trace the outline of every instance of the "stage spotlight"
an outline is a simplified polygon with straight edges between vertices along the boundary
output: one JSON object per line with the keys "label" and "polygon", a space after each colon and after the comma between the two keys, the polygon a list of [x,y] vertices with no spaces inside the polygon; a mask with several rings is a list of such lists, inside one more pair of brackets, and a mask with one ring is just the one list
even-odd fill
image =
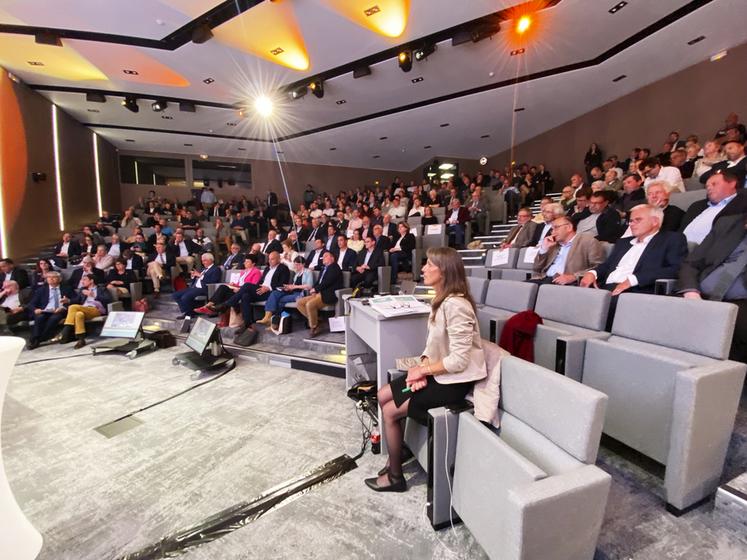
{"label": "stage spotlight", "polygon": [[165,110],[168,106],[168,102],[164,100],[156,100],[156,101],[152,103],[152,110],[155,112],[161,112]]}
{"label": "stage spotlight", "polygon": [[257,97],[254,104],[255,109],[259,115],[264,118],[268,118],[272,115],[273,109],[273,103],[271,99],[264,95],[260,95],[262,96]]}
{"label": "stage spotlight", "polygon": [[139,107],[137,102],[137,98],[133,96],[126,96],[121,103],[123,107],[134,113],[139,113]]}
{"label": "stage spotlight", "polygon": [[412,68],[412,50],[407,49],[400,52],[398,56],[398,62],[400,69],[404,72],[409,72]]}
{"label": "stage spotlight", "polygon": [[413,53],[415,60],[420,61],[425,59],[436,50],[436,45],[432,44],[428,44],[420,48],[415,50]]}
{"label": "stage spotlight", "polygon": [[309,87],[314,95],[318,98],[323,98],[324,94],[324,88],[323,83],[321,79],[316,80],[312,81]]}
{"label": "stage spotlight", "polygon": [[521,35],[528,31],[532,24],[532,18],[528,15],[524,15],[518,19],[517,23],[515,28],[517,33]]}
{"label": "stage spotlight", "polygon": [[196,44],[202,44],[206,42],[212,38],[213,34],[210,27],[206,24],[203,24],[196,26],[192,33],[192,42]]}
{"label": "stage spotlight", "polygon": [[290,97],[293,99],[298,99],[306,95],[307,91],[307,86],[301,86],[297,88],[290,91]]}

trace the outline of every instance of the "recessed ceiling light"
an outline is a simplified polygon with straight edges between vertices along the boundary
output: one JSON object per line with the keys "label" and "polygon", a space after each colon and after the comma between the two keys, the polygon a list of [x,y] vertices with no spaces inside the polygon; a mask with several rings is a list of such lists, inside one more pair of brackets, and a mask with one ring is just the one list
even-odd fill
{"label": "recessed ceiling light", "polygon": [[126,139],[125,141],[128,142],[133,143],[136,141],[133,139]]}
{"label": "recessed ceiling light", "polygon": [[703,35],[700,36],[695,38],[687,42],[687,45],[691,46],[703,41],[706,37]]}
{"label": "recessed ceiling light", "polygon": [[208,129],[209,134],[210,133],[212,133],[215,131],[212,129]]}
{"label": "recessed ceiling light", "polygon": [[341,105],[346,103],[346,100],[342,99],[337,101],[336,102],[337,105]]}
{"label": "recessed ceiling light", "polygon": [[282,54],[284,51],[284,49],[280,47],[277,47],[277,48],[270,50],[270,53],[275,56]]}
{"label": "recessed ceiling light", "polygon": [[525,48],[519,48],[521,49],[517,49],[510,52],[510,56],[514,56],[524,54],[525,52]]}
{"label": "recessed ceiling light", "polygon": [[523,107],[519,107],[515,109],[514,108],[514,112],[520,112],[525,111],[525,108]]}
{"label": "recessed ceiling light", "polygon": [[87,109],[88,112],[94,113],[98,113],[101,111],[97,109],[89,109],[91,108]]}
{"label": "recessed ceiling light", "polygon": [[623,0],[618,3],[608,10],[609,14],[614,14],[616,13],[627,5],[628,3],[627,1]]}
{"label": "recessed ceiling light", "polygon": [[161,115],[161,118],[164,119],[169,120],[173,120],[173,116],[165,115]]}
{"label": "recessed ceiling light", "polygon": [[381,157],[380,155],[373,155],[372,157],[373,159],[377,159]]}
{"label": "recessed ceiling light", "polygon": [[485,139],[490,137],[490,134],[485,134],[480,136],[481,139]]}
{"label": "recessed ceiling light", "polygon": [[374,5],[364,10],[364,14],[368,17],[380,12],[381,11],[378,5]]}
{"label": "recessed ceiling light", "polygon": [[123,72],[128,75],[139,75],[139,72],[135,70],[128,69],[124,69]]}
{"label": "recessed ceiling light", "polygon": [[416,77],[418,78],[414,78],[410,81],[413,83],[418,83],[423,81],[425,79],[422,77]]}
{"label": "recessed ceiling light", "polygon": [[203,83],[208,84],[208,85],[214,83],[215,80],[213,78],[209,77],[203,80]]}
{"label": "recessed ceiling light", "polygon": [[194,145],[191,143],[185,143],[184,146],[187,147],[191,147]]}
{"label": "recessed ceiling light", "polygon": [[441,127],[446,127],[450,126],[450,123],[444,123],[439,125]]}
{"label": "recessed ceiling light", "polygon": [[330,147],[329,149],[330,151],[334,151],[338,148],[334,147]]}
{"label": "recessed ceiling light", "polygon": [[618,82],[626,78],[628,76],[624,74],[621,75],[617,77],[612,80],[614,82]]}
{"label": "recessed ceiling light", "polygon": [[380,140],[387,140],[388,138],[387,136],[383,136],[378,139]]}
{"label": "recessed ceiling light", "polygon": [[429,149],[433,147],[431,145],[427,145],[423,147],[425,148],[423,149]]}
{"label": "recessed ceiling light", "polygon": [[200,154],[199,157],[204,160],[207,160],[209,156],[206,154]]}
{"label": "recessed ceiling light", "polygon": [[44,66],[44,63],[40,61],[27,61],[28,64],[32,66]]}
{"label": "recessed ceiling light", "polygon": [[165,24],[164,20],[160,19],[156,19],[155,21],[157,25],[161,26]]}
{"label": "recessed ceiling light", "polygon": [[495,72],[491,71],[492,72],[489,72],[488,76],[492,78],[493,77],[495,76]]}

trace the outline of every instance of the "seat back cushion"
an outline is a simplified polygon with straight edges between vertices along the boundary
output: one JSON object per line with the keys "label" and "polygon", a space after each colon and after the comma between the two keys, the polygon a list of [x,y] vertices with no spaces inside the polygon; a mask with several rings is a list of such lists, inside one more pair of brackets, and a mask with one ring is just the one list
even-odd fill
{"label": "seat back cushion", "polygon": [[598,331],[604,330],[606,324],[611,296],[610,292],[606,290],[596,290],[578,287],[547,284],[540,287],[536,300],[535,310],[543,319],[556,321]]}
{"label": "seat back cushion", "polygon": [[711,357],[717,359],[727,359],[736,320],[737,308],[734,304],[643,294],[622,294],[618,302],[612,329],[613,334]]}
{"label": "seat back cushion", "polygon": [[481,423],[471,414],[467,412],[460,415],[453,485],[453,507],[472,534],[491,558],[500,558],[504,556],[510,522],[506,517],[508,494],[512,489],[529,485],[546,477],[546,473],[533,464]]}
{"label": "seat back cushion", "polygon": [[475,303],[480,304],[484,302],[487,288],[488,282],[487,278],[483,278],[474,276],[468,276],[467,280],[470,290],[473,300],[474,298]]}
{"label": "seat back cushion", "polygon": [[485,304],[490,307],[516,312],[531,310],[534,306],[537,295],[537,285],[532,283],[527,283],[504,280],[490,280],[485,299]]}
{"label": "seat back cushion", "polygon": [[585,386],[547,369],[512,356],[502,359],[501,380],[501,408],[531,427],[578,460],[587,464],[594,464],[597,455],[607,401],[607,396],[594,389]]}
{"label": "seat back cushion", "polygon": [[617,340],[614,336],[606,341],[594,340],[587,341],[583,373],[583,384],[595,388],[610,396],[604,428],[605,433],[661,463],[666,464],[669,448],[672,420],[675,383],[677,372],[690,367],[688,363],[628,346],[616,344]]}

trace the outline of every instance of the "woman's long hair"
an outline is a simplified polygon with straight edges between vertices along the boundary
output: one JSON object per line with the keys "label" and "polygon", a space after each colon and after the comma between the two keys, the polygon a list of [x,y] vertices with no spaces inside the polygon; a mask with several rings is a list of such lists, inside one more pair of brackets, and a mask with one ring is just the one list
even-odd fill
{"label": "woman's long hair", "polygon": [[452,295],[459,295],[465,298],[476,313],[476,307],[470,291],[469,285],[467,281],[463,263],[457,251],[452,248],[446,247],[434,247],[427,250],[427,257],[436,266],[440,269],[442,276],[442,283],[441,290],[437,291],[436,295],[432,302],[432,307],[431,320],[433,320],[440,306],[446,298]]}

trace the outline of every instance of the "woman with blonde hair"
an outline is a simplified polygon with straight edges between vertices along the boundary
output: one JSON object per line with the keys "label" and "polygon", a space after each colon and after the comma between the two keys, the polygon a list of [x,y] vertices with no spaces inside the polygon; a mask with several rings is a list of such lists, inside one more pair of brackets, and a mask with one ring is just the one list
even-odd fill
{"label": "woman with blonde hair", "polygon": [[419,364],[408,369],[407,374],[380,389],[377,394],[383,417],[383,427],[389,453],[388,463],[379,473],[378,477],[366,479],[366,483],[372,490],[382,492],[405,492],[407,487],[402,471],[403,429],[400,419],[407,417],[426,425],[429,409],[460,403],[467,395],[476,381],[487,377],[486,367],[473,299],[470,293],[462,260],[454,249],[446,247],[430,248],[427,253],[427,261],[422,270],[425,284],[435,289],[425,348],[419,358]]}
{"label": "woman with blonde hair", "polygon": [[283,251],[281,255],[281,263],[286,265],[291,271],[294,270],[294,264],[295,260],[299,255],[299,253],[293,249],[293,243],[291,239],[287,238],[281,242],[281,244]]}

